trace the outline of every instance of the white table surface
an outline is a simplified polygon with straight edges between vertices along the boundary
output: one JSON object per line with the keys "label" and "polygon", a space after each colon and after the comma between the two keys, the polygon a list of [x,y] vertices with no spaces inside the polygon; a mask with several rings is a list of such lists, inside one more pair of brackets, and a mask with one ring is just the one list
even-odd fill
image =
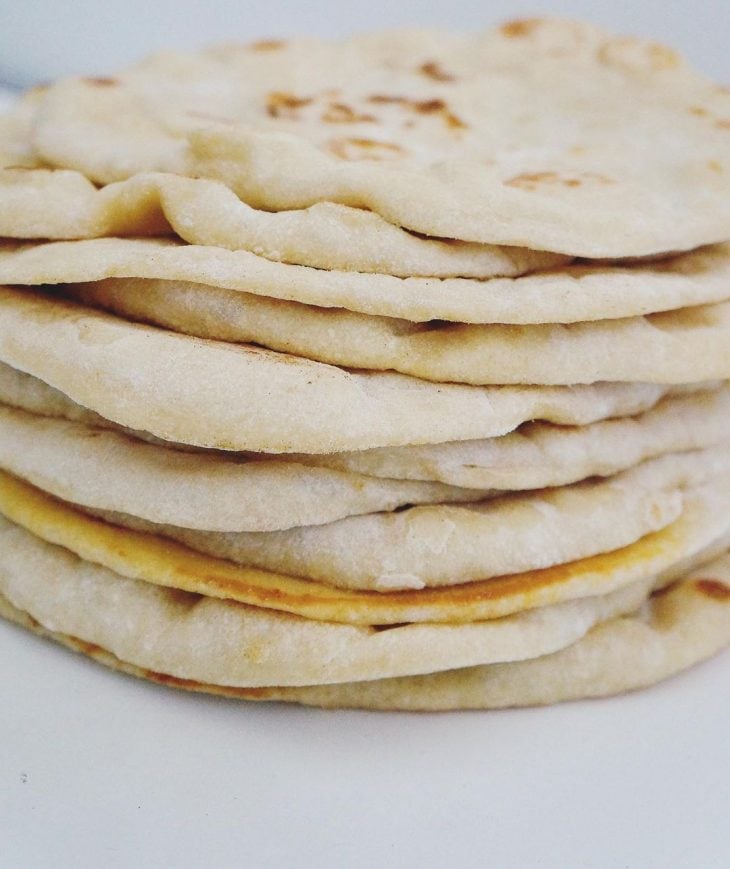
{"label": "white table surface", "polygon": [[[186,695],[121,677],[6,624],[0,624],[0,867],[244,867],[487,866],[497,869],[726,869],[730,864],[730,654],[641,694],[543,709],[432,715],[387,715],[250,705]],[[293,4],[127,0],[121,12],[116,3],[0,2],[0,80],[26,82],[67,71],[103,71],[161,44],[191,45],[222,36],[247,38],[300,31],[331,33],[417,21],[470,26],[529,11],[590,15],[596,22],[674,42],[710,74],[730,80],[730,6],[727,2],[523,3],[430,2]]]}
{"label": "white table surface", "polygon": [[10,626],[0,623],[0,683],[4,696],[0,723],[0,865],[4,867],[441,867],[495,867],[499,869],[727,869],[730,768],[727,735],[730,731],[730,654],[647,691],[615,699],[494,713],[394,714],[320,711],[279,705],[256,705],[183,694],[124,677]]}

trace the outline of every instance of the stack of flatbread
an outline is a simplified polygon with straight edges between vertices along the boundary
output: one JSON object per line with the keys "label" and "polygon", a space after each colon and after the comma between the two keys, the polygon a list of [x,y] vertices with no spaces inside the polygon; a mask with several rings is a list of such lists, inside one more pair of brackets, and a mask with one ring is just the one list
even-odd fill
{"label": "stack of flatbread", "polygon": [[120,670],[180,688],[320,705],[404,709],[487,708],[610,694],[654,683],[719,651],[730,639],[730,92],[694,72],[670,49],[570,22],[516,21],[481,36],[426,32],[389,33],[332,43],[310,40],[222,46],[195,54],[162,53],[113,78],[65,80],[26,94],[0,124],[0,537],[0,613]]}

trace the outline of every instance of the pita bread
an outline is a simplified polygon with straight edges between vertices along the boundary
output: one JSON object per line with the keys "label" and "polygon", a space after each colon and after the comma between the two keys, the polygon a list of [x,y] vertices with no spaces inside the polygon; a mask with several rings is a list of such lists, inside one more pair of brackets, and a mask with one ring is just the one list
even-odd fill
{"label": "pita bread", "polygon": [[571,266],[516,278],[495,278],[488,282],[462,279],[405,278],[321,270],[270,261],[249,252],[182,244],[173,240],[101,238],[84,241],[0,245],[0,283],[29,285],[80,283],[111,278],[141,278],[194,283],[327,308],[338,308],[420,322],[437,319],[464,323],[553,324],[621,318],[727,300],[730,295],[730,245],[719,245],[662,261],[621,267],[615,265]]}
{"label": "pita bread", "polygon": [[401,375],[386,373],[357,373],[253,347],[202,340],[136,324],[30,291],[0,287],[0,361],[47,382],[81,405],[123,426],[149,432],[160,439],[228,450],[313,453],[495,436],[509,432],[528,419],[545,419],[563,424],[582,424],[617,413],[616,408],[646,396],[643,385],[634,393],[614,384],[567,388],[517,387],[481,388],[450,384],[434,384]]}
{"label": "pita bread", "polygon": [[123,578],[109,570],[81,561],[61,548],[52,546],[0,519],[3,554],[0,564],[0,590],[3,596],[45,626],[107,647],[136,664],[226,684],[265,685],[275,680],[292,685],[405,674],[448,668],[460,663],[516,660],[553,651],[575,641],[597,622],[634,609],[647,597],[653,580],[649,578],[608,595],[560,604],[497,620],[459,625],[402,625],[387,629],[316,622],[223,600],[203,597]]}
{"label": "pita bread", "polygon": [[120,315],[195,336],[236,343],[251,343],[320,362],[366,370],[393,370],[430,381],[487,384],[529,384],[562,385],[615,381],[679,383],[730,377],[730,302],[625,319],[572,324],[522,326],[449,324],[442,322],[419,324],[337,310],[320,309],[196,285],[121,280],[67,287],[70,297]]}
{"label": "pita bread", "polygon": [[330,522],[353,514],[392,510],[408,504],[483,499],[485,492],[460,489],[436,483],[385,480],[282,461],[250,462],[244,458],[213,453],[193,454],[141,442],[125,435],[82,424],[40,416],[0,405],[0,467],[67,501],[89,507],[126,512],[154,522],[218,531],[265,531]]}
{"label": "pita bread", "polygon": [[158,535],[122,528],[85,514],[8,475],[0,474],[0,513],[48,542],[63,546],[87,561],[97,563],[127,577],[209,596],[224,598],[315,619],[356,624],[390,625],[411,622],[464,622],[495,618],[570,599],[604,593],[670,569],[727,537],[730,546],[730,488],[726,477],[685,492],[682,517],[662,531],[648,536],[622,549],[556,567],[442,588],[383,592],[355,591],[239,565],[202,554]]}
{"label": "pita bread", "polygon": [[132,673],[166,684],[244,699],[273,700],[303,703],[314,706],[427,711],[458,709],[481,709],[544,705],[565,701],[614,695],[655,684],[719,653],[730,644],[730,563],[728,557],[696,570],[692,576],[651,599],[637,614],[608,621],[594,628],[587,636],[562,651],[529,661],[465,669],[405,679],[310,688],[241,690],[186,684],[145,672]]}
{"label": "pita bread", "polygon": [[[377,449],[325,455],[295,454],[286,457],[302,464],[327,466],[385,478],[430,479],[431,474],[442,482],[463,488],[502,489],[534,488],[574,482],[577,471],[583,468],[576,478],[613,473],[665,452],[698,449],[724,438],[724,393],[720,383],[706,383],[671,387],[654,385],[616,385],[613,407],[604,403],[605,416],[617,418],[643,415],[635,421],[645,433],[641,440],[654,445],[646,454],[630,452],[639,446],[638,427],[628,420],[628,427],[616,428],[616,443],[611,440],[612,429],[593,428],[594,423],[576,427],[527,422],[515,432],[516,436],[439,444],[428,447],[407,446],[393,449]],[[0,403],[27,411],[35,415],[75,421],[98,428],[121,432],[131,437],[183,451],[200,453],[217,452],[159,439],[145,432],[126,429],[75,403],[62,393],[40,380],[0,363]],[[563,464],[557,451],[545,445],[551,456],[528,457],[526,450],[519,449],[519,468],[505,480],[504,462],[509,462],[522,435],[548,445],[558,436],[557,450],[576,448],[580,453],[572,463],[567,453]],[[242,458],[269,462],[273,457],[264,453],[242,453]],[[551,472],[553,464],[557,473],[568,475],[570,479],[545,480],[539,475]],[[656,414],[646,419],[645,413],[659,403]],[[526,477],[538,480],[536,485],[525,485]],[[602,443],[607,453],[598,459]],[[503,445],[506,455],[504,461],[499,457]],[[597,464],[588,464],[595,454]]]}
{"label": "pita bread", "polygon": [[730,475],[730,442],[722,448],[664,456],[605,480],[590,480],[567,487],[511,495],[465,504],[419,506],[397,512],[350,517],[330,524],[263,533],[212,533],[154,525],[130,516],[104,513],[104,517],[117,524],[162,535],[200,552],[248,566],[309,578],[342,588],[382,591],[448,586],[562,564],[623,547],[672,523],[682,512],[681,489]]}
{"label": "pita bread", "polygon": [[595,475],[608,476],[662,454],[702,448],[726,439],[730,414],[730,386],[691,394],[669,395],[650,408],[635,416],[600,421],[584,426],[556,426],[549,423],[526,423],[512,433],[496,438],[421,446],[409,446],[316,456],[292,456],[296,461],[386,478],[439,481],[450,485],[471,488],[518,490],[564,485]]}
{"label": "pita bread", "polygon": [[566,263],[567,257],[520,248],[492,246],[420,237],[392,224],[375,213],[332,203],[318,203],[302,211],[268,212],[250,208],[220,182],[150,172],[98,189],[81,173],[40,169],[33,171],[7,170],[0,173],[0,236],[23,239],[78,239],[111,236],[176,235],[191,244],[250,251],[269,260],[305,265],[323,269],[409,276],[482,278],[517,275]]}
{"label": "pita bread", "polygon": [[[324,524],[353,514],[392,510],[407,504],[466,501],[486,498],[492,489],[524,489],[563,484],[597,474],[607,476],[661,453],[700,448],[727,438],[730,389],[666,400],[639,419],[618,420],[565,430],[545,424],[529,424],[513,434],[490,440],[439,445],[431,448],[401,448],[406,457],[412,453],[412,465],[398,459],[399,451],[384,451],[383,460],[391,463],[393,472],[463,477],[482,489],[371,477],[352,471],[319,469],[312,457],[302,456],[304,463],[210,451],[194,453],[146,443],[131,436],[95,426],[34,414],[0,405],[0,467],[63,500],[88,507],[130,514],[151,522],[212,531],[271,531],[302,525]],[[358,453],[321,457],[323,465],[352,462],[357,465]],[[364,453],[375,464],[380,450]]]}
{"label": "pita bread", "polygon": [[162,53],[113,78],[66,80],[50,87],[40,104],[32,138],[39,155],[51,165],[79,170],[96,182],[116,181],[142,171],[161,170],[222,180],[248,204],[272,210],[304,208],[322,200],[371,209],[393,223],[426,235],[600,257],[644,256],[725,240],[730,212],[727,129],[730,95],[692,70],[673,51],[649,42],[608,35],[590,25],[554,20],[515,22],[479,35],[459,36],[441,31],[391,32],[331,43],[309,39],[280,44],[276,50],[231,45],[194,54]]}
{"label": "pita bread", "polygon": [[[187,452],[206,453],[213,450],[160,439],[144,431],[125,428],[74,402],[58,390],[40,380],[0,362],[0,403],[39,415],[81,422],[99,428],[120,432],[144,441]],[[597,420],[637,415],[654,406],[665,397],[680,397],[715,391],[723,386],[721,382],[703,382],[671,386],[651,384],[605,384],[589,387],[580,387],[570,390],[574,400],[577,395],[581,396],[580,413],[584,418],[583,424],[588,425]],[[290,457],[303,464],[326,464],[331,461],[334,468],[342,455],[344,465],[352,461],[356,455],[367,461],[369,456],[377,457],[382,451],[373,449],[349,453],[337,453],[325,455],[294,454]],[[263,453],[241,453],[246,458],[269,461],[273,456]],[[402,447],[393,451],[394,456],[407,455],[418,447]],[[459,441],[434,446],[435,450],[449,450]],[[700,443],[681,448],[688,449],[705,445]],[[390,455],[391,450],[383,450],[382,455]],[[215,451],[229,455],[231,451]],[[566,390],[560,390],[561,395],[567,395]],[[467,447],[473,442],[464,442]],[[384,476],[374,472],[373,476]]]}
{"label": "pita bread", "polygon": [[[620,619],[610,617],[645,596],[651,582],[638,583],[600,599],[595,597],[498,620],[471,625],[408,625],[382,631],[309,622],[226,602],[188,596],[125,579],[76,559],[2,520],[0,534],[14,544],[0,564],[0,616],[90,656],[110,667],[176,687],[250,699],[278,699],[315,705],[416,709],[478,708],[548,703],[585,696],[600,696],[650,684],[717,652],[730,641],[730,576],[727,556],[653,597],[638,614]],[[235,683],[251,684],[278,671],[291,684],[298,675],[312,674],[322,682],[351,669],[359,674],[430,665],[475,654],[490,659],[534,651],[545,638],[584,632],[592,618],[607,620],[563,651],[508,664],[493,664],[414,677],[300,688],[240,688]],[[189,677],[192,672],[207,675],[197,682]]]}

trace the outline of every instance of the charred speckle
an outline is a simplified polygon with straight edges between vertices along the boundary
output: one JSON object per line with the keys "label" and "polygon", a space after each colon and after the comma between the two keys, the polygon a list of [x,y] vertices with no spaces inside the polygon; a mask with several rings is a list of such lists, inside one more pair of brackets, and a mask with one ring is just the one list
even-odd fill
{"label": "charred speckle", "polygon": [[454,76],[446,71],[435,61],[429,61],[424,63],[419,67],[419,71],[423,74],[435,81],[444,82],[451,82],[455,80]]}
{"label": "charred speckle", "polygon": [[532,32],[539,27],[541,23],[540,19],[525,19],[509,21],[502,25],[500,29],[503,35],[512,38],[529,36]]}
{"label": "charred speckle", "polygon": [[706,596],[719,601],[730,601],[730,587],[722,582],[714,579],[707,578],[696,580],[695,584],[697,589]]}

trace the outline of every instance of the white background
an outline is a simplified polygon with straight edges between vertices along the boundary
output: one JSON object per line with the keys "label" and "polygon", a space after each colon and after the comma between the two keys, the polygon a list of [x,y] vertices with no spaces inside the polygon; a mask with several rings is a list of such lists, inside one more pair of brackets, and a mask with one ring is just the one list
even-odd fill
{"label": "white background", "polygon": [[[722,869],[730,865],[728,822],[730,815],[730,679],[728,655],[646,692],[613,700],[488,714],[410,715],[339,713],[238,704],[183,695],[118,676],[6,625],[0,627],[0,867],[245,867],[488,866],[497,869]],[[194,46],[208,39],[246,39],[304,32],[330,34],[412,23],[473,27],[524,13],[572,14],[677,45],[708,73],[730,81],[730,4],[725,0],[686,2],[535,3],[477,2],[297,2],[130,0],[123,2],[0,0],[0,81],[26,83],[66,72],[106,72],[158,46]]]}
{"label": "white background", "polygon": [[457,867],[503,869],[727,869],[730,766],[727,737],[730,730],[728,654],[650,690],[616,699],[568,704],[550,708],[483,713],[411,714],[335,712],[247,704],[182,694],[120,676],[7,625],[0,625],[0,686],[4,703],[0,725],[0,867],[82,869],[220,867],[343,867]]}
{"label": "white background", "polygon": [[194,47],[211,40],[234,40],[298,34],[342,35],[357,30],[418,24],[470,29],[511,17],[530,15],[556,15],[585,17],[597,24],[668,42],[682,48],[695,64],[717,78],[730,79],[730,2],[723,0],[564,0],[555,2],[492,0],[368,0],[354,3],[347,0],[296,0],[287,3],[268,0],[0,0],[0,81],[25,84],[72,72],[105,73],[160,47]]}

